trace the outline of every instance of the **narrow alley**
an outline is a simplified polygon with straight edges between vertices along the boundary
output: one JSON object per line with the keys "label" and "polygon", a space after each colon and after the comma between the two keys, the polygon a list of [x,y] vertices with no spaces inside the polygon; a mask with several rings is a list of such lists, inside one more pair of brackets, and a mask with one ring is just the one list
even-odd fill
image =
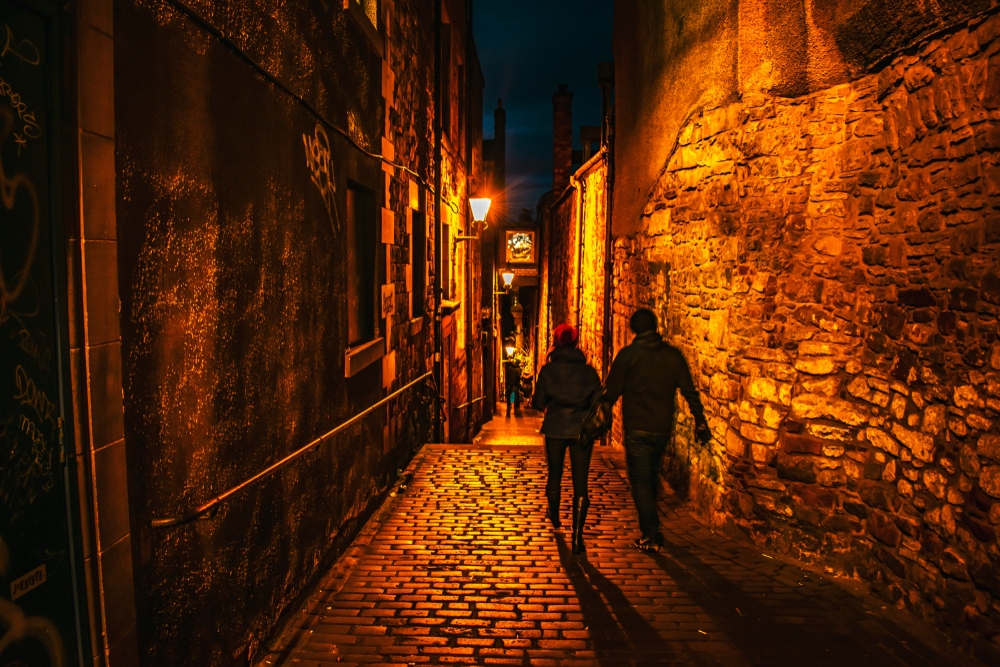
{"label": "narrow alley", "polygon": [[[715,667],[1000,666],[1000,0],[0,0],[0,667],[299,667],[391,663]],[[555,503],[559,456],[564,456],[561,507]]]}
{"label": "narrow alley", "polygon": [[329,667],[354,664],[667,665],[749,665],[830,667],[846,665],[935,667],[979,664],[942,645],[943,637],[918,625],[900,625],[876,599],[858,597],[825,575],[733,541],[704,527],[684,506],[668,498],[661,502],[667,543],[657,554],[634,549],[634,513],[625,476],[609,451],[597,450],[590,474],[592,504],[586,556],[573,556],[567,544],[569,529],[554,530],[544,516],[545,461],[542,447],[529,443],[534,416],[528,410],[523,418],[500,423],[477,445],[428,445],[416,458],[392,496],[341,561],[309,598],[302,612],[270,646],[259,666]]}

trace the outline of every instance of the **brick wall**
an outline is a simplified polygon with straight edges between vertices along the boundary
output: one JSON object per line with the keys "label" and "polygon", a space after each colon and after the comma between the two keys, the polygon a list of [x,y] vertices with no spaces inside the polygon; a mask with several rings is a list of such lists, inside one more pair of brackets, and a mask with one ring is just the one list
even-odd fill
{"label": "brick wall", "polygon": [[712,523],[768,546],[864,579],[889,602],[933,618],[983,655],[996,656],[1000,634],[1000,341],[1000,214],[1000,19],[995,15],[966,22],[893,58],[875,73],[800,97],[745,96],[738,104],[695,109],[677,136],[676,145],[645,207],[641,232],[615,241],[615,349],[626,343],[627,317],[638,305],[655,309],[665,335],[688,356],[716,439],[707,449],[692,445],[690,418],[683,401],[667,476],[679,491],[688,493]]}

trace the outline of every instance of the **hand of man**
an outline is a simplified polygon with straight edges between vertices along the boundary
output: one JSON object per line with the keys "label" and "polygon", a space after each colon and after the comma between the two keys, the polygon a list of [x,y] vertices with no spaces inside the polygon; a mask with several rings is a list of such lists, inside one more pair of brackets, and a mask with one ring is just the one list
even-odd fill
{"label": "hand of man", "polygon": [[696,425],[695,430],[695,439],[702,445],[706,445],[712,440],[712,433],[707,423],[705,422]]}

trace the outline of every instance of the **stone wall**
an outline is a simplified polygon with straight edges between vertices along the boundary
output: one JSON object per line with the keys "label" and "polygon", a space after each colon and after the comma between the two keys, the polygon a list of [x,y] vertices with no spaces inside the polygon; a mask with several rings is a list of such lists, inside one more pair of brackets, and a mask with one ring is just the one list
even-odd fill
{"label": "stone wall", "polygon": [[540,357],[539,364],[544,363],[544,351],[552,345],[551,333],[560,323],[569,323],[579,328],[579,348],[585,352],[589,362],[603,378],[602,359],[604,322],[605,262],[607,187],[607,161],[601,158],[578,169],[571,179],[572,184],[554,204],[544,212],[543,292],[538,324]]}
{"label": "stone wall", "polygon": [[670,481],[687,492],[713,524],[789,554],[865,580],[887,601],[933,618],[981,656],[1000,656],[1000,331],[1000,19],[996,14],[972,20],[915,45],[868,76],[798,97],[746,95],[736,103],[694,109],[677,136],[676,145],[645,206],[641,232],[615,241],[615,348],[626,343],[627,315],[638,305],[656,309],[666,336],[686,353],[702,393],[716,440],[705,450],[693,445],[686,406],[680,412]]}

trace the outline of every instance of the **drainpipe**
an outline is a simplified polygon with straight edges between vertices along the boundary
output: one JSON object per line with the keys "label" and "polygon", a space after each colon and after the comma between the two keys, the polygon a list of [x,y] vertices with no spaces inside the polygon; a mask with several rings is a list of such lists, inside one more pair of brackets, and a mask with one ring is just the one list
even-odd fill
{"label": "drainpipe", "polygon": [[[475,222],[466,213],[467,234],[480,237],[480,240],[471,240],[467,245],[466,296],[467,302],[465,310],[466,324],[466,431],[468,442],[472,442],[473,432],[473,411],[476,406],[470,403],[473,399],[473,360],[477,353],[481,355],[481,345],[478,338],[472,343],[475,322],[479,321],[481,295],[478,299],[474,287],[474,264],[473,260],[477,243],[481,244],[482,230],[475,230]],[[462,204],[462,210],[468,212],[470,205],[467,200],[472,196],[473,170],[471,130],[468,110],[472,99],[471,90],[472,51],[473,35],[473,0],[468,0],[465,33],[465,79],[462,83],[465,87],[465,116],[462,120],[464,127],[466,170],[466,197]]]}
{"label": "drainpipe", "polygon": [[433,124],[434,136],[435,193],[434,206],[435,230],[435,278],[433,291],[434,323],[434,352],[433,367],[436,384],[434,434],[435,442],[442,442],[442,393],[444,386],[443,369],[442,320],[442,288],[441,284],[442,254],[444,247],[442,240],[441,199],[442,175],[442,137],[441,112],[443,99],[442,82],[442,0],[435,0],[434,36],[435,51],[434,62],[434,120]]}
{"label": "drainpipe", "polygon": [[604,287],[604,312],[602,338],[603,347],[602,356],[602,371],[606,381],[612,360],[613,346],[613,301],[612,297],[614,260],[613,256],[612,213],[615,177],[614,148],[615,130],[613,110],[609,110],[605,120],[607,143],[605,152],[606,170],[605,236]]}
{"label": "drainpipe", "polygon": [[576,307],[575,312],[577,325],[577,329],[580,330],[582,324],[580,314],[581,299],[583,287],[582,282],[583,267],[582,264],[585,252],[583,233],[584,229],[584,223],[583,219],[584,211],[584,201],[586,193],[586,185],[585,181],[579,180],[574,175],[571,179],[571,186],[577,190],[577,235],[578,239]]}

